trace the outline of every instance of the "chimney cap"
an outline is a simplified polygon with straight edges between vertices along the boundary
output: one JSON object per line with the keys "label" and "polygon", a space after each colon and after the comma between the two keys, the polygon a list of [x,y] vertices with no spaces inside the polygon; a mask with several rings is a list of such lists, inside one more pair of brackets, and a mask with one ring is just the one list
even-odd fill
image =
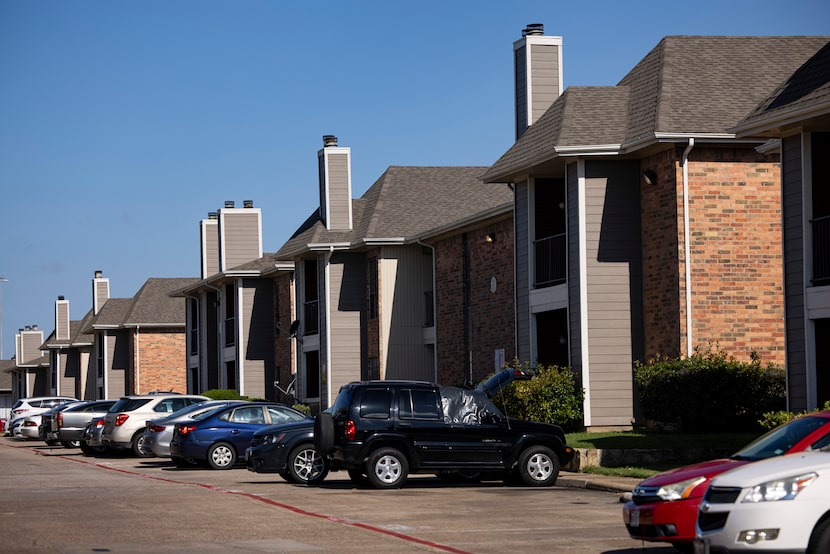
{"label": "chimney cap", "polygon": [[57,298],[58,301],[64,301],[65,299],[66,298],[62,295],[59,295]]}
{"label": "chimney cap", "polygon": [[533,36],[540,35],[544,35],[544,24],[540,23],[532,23],[527,25],[525,29],[521,32],[523,37],[533,35]]}
{"label": "chimney cap", "polygon": [[103,270],[95,270],[94,275],[95,278],[101,278],[103,274],[102,271]]}
{"label": "chimney cap", "polygon": [[224,207],[227,208],[234,208],[235,204],[233,200],[226,200],[224,203]]}
{"label": "chimney cap", "polygon": [[208,213],[208,219],[210,220],[214,220],[218,219],[218,212],[213,211]]}
{"label": "chimney cap", "polygon": [[338,145],[338,141],[336,136],[334,135],[323,135],[323,143],[324,147],[335,147]]}
{"label": "chimney cap", "polygon": [[244,200],[243,203],[243,207],[246,208],[253,208],[254,204],[253,205],[253,200]]}

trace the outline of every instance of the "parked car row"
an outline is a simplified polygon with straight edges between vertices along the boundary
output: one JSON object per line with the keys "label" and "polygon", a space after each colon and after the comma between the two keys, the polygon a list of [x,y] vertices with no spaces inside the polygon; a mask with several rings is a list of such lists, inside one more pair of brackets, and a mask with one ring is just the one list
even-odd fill
{"label": "parked car row", "polygon": [[[682,467],[647,478],[634,489],[631,500],[623,507],[623,520],[631,537],[642,540],[668,542],[680,550],[702,552],[753,550],[786,550],[830,553],[830,471],[830,410],[801,416],[763,435],[730,457]],[[811,491],[805,495],[800,494],[809,484]],[[823,473],[826,478],[811,486]],[[790,517],[777,517],[786,511]],[[817,493],[820,500],[812,500]]]}

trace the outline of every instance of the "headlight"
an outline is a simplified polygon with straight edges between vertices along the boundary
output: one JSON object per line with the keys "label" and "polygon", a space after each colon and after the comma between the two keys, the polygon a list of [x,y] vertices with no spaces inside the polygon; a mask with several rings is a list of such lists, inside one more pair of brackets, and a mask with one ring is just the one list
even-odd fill
{"label": "headlight", "polygon": [[700,477],[686,480],[676,483],[662,486],[656,493],[658,497],[664,500],[669,501],[684,499],[689,497],[694,489],[696,487],[705,481],[705,477]]}
{"label": "headlight", "polygon": [[268,436],[265,442],[269,442],[275,444],[279,443],[283,440],[285,436],[285,432],[280,432],[282,433],[276,433]]}
{"label": "headlight", "polygon": [[763,483],[750,488],[740,501],[743,503],[752,503],[785,500],[791,500],[795,498],[799,492],[811,484],[818,476],[815,472],[802,475]]}

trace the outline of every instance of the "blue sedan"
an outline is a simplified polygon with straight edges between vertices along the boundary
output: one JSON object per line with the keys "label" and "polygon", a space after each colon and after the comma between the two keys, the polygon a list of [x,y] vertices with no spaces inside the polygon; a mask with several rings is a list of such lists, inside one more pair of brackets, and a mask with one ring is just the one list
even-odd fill
{"label": "blue sedan", "polygon": [[311,421],[310,417],[285,405],[267,402],[251,402],[211,411],[193,420],[175,424],[173,435],[170,445],[170,451],[173,462],[177,465],[186,465],[190,460],[205,461],[212,469],[229,469],[245,459],[246,450],[250,444],[254,432],[270,425],[295,421]]}

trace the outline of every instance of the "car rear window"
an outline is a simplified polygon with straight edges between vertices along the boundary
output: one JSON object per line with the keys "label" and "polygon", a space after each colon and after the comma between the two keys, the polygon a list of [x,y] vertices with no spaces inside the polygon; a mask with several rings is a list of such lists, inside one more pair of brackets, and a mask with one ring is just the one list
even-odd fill
{"label": "car rear window", "polygon": [[135,399],[125,398],[117,401],[108,412],[113,413],[133,411],[141,407],[150,402],[150,399]]}

